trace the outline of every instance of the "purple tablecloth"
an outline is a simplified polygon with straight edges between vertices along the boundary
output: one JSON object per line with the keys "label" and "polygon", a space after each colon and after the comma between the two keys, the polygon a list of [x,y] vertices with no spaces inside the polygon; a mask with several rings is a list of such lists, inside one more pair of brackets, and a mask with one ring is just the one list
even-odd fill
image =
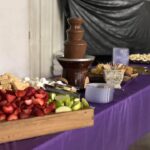
{"label": "purple tablecloth", "polygon": [[114,102],[107,104],[90,104],[95,107],[95,125],[92,127],[75,130],[68,131],[53,135],[44,136],[16,142],[12,142],[3,144],[0,144],[0,150],[32,150],[30,149],[39,150],[127,150],[130,144],[131,144],[139,138],[150,131],[150,76],[141,76],[129,82],[124,86],[123,90],[116,91],[115,95]]}

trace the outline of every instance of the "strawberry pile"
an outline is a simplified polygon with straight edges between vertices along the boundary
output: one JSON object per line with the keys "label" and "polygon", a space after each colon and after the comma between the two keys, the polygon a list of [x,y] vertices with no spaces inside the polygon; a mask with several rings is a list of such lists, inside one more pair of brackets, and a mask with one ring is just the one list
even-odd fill
{"label": "strawberry pile", "polygon": [[29,87],[24,90],[10,91],[9,90],[5,91],[0,90],[0,121],[6,120],[10,121],[12,120],[23,119],[35,116],[41,116],[46,115],[55,111],[55,102],[48,103],[48,101],[49,97],[47,92],[42,89],[36,89],[32,87]]}

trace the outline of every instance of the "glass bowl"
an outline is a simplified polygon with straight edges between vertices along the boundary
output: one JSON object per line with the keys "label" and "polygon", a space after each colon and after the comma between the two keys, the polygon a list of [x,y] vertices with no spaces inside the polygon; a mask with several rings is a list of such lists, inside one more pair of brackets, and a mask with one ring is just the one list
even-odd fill
{"label": "glass bowl", "polygon": [[121,88],[121,84],[123,80],[124,76],[124,71],[120,70],[104,70],[104,78],[106,83],[111,86],[115,88],[120,89]]}

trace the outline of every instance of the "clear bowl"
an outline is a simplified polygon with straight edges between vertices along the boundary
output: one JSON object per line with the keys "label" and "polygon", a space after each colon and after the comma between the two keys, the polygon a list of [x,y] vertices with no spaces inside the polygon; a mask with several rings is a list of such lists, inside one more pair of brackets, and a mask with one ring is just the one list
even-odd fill
{"label": "clear bowl", "polygon": [[104,78],[106,83],[111,86],[115,88],[121,89],[119,88],[121,88],[121,84],[123,80],[124,76],[124,72],[121,70],[104,70]]}

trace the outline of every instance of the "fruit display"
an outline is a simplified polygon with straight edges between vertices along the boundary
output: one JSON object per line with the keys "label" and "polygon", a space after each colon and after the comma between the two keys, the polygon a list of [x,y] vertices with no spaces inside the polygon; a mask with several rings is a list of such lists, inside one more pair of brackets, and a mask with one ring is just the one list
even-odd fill
{"label": "fruit display", "polygon": [[89,108],[89,104],[83,97],[80,101],[80,98],[75,98],[68,95],[64,95],[53,93],[47,93],[44,89],[40,88],[41,89],[36,89],[32,87],[29,87],[24,90],[20,90],[12,91],[9,90],[5,91],[0,90],[0,121],[6,120],[10,121],[11,120],[23,119],[35,116],[40,116],[47,115],[53,113],[58,113],[63,112],[74,111],[86,108]]}
{"label": "fruit display", "polygon": [[54,98],[56,102],[56,113],[64,112],[73,111],[77,111],[77,110],[89,108],[89,105],[87,101],[83,98],[80,100],[80,98],[75,98],[71,97],[68,95],[58,95]]}
{"label": "fruit display", "polygon": [[[78,94],[76,93],[76,89],[60,81],[49,81],[44,78],[36,80],[33,81],[26,77],[24,80],[20,80],[20,79],[10,74],[5,74],[1,76],[0,77],[1,88],[0,91],[0,121],[8,120],[7,121],[22,119],[25,119],[30,117],[47,115],[53,113],[59,113],[63,112],[74,111],[86,108],[90,108],[88,103],[84,98],[80,99]],[[47,92],[45,87],[44,89],[44,85],[46,85],[53,90],[48,89]],[[4,83],[9,84],[9,86],[4,86],[3,87]]]}
{"label": "fruit display", "polygon": [[36,89],[32,87],[29,87],[23,90],[18,90],[14,91],[6,90],[7,91],[1,90],[0,93],[0,120],[8,120],[8,121],[12,120],[23,119],[28,118],[32,116],[41,116],[50,112],[53,112],[55,109],[55,105],[54,103],[48,104],[47,103],[49,96],[48,98],[48,93],[47,93],[42,89]]}

